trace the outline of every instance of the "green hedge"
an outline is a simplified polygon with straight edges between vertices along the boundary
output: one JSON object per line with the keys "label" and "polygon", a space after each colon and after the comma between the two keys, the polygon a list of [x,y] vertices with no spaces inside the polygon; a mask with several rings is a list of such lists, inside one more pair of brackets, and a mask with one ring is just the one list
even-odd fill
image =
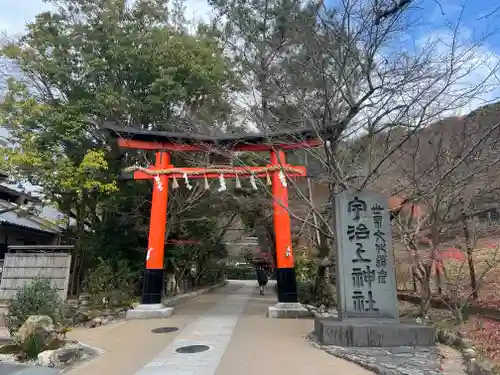
{"label": "green hedge", "polygon": [[324,286],[322,290],[314,292],[314,283],[311,281],[298,281],[297,284],[297,288],[298,298],[300,303],[313,305],[317,306],[324,305],[328,307],[336,306],[336,292],[335,287],[330,285]]}
{"label": "green hedge", "polygon": [[227,266],[225,269],[225,274],[227,279],[240,280],[255,280],[256,278],[256,272],[254,268],[253,267],[243,266]]}

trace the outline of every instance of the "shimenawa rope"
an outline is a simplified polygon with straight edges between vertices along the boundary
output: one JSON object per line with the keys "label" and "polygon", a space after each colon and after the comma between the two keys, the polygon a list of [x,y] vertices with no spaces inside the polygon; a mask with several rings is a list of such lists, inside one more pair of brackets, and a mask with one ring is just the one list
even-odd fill
{"label": "shimenawa rope", "polygon": [[238,170],[230,167],[224,168],[220,167],[212,168],[208,168],[198,171],[186,171],[181,168],[175,168],[152,170],[139,166],[132,166],[124,169],[125,172],[131,172],[140,171],[152,176],[156,175],[171,174],[201,175],[212,174],[217,174],[232,173],[238,176],[247,175],[253,175],[278,171],[281,170],[290,173],[301,173],[302,171],[290,166],[275,166],[263,167],[252,170]]}

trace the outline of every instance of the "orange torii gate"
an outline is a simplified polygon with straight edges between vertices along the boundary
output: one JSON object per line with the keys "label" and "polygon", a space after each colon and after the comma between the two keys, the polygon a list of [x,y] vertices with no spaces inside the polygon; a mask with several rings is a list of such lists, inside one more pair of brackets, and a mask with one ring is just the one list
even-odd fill
{"label": "orange torii gate", "polygon": [[[148,150],[156,151],[155,165],[148,168],[132,167],[125,170],[124,178],[139,180],[154,180],[149,235],[143,291],[141,305],[161,305],[164,273],[164,253],[168,197],[168,182],[172,179],[172,187],[177,187],[177,179],[183,179],[189,189],[189,178],[204,178],[208,189],[207,179],[218,178],[221,185],[220,190],[225,190],[225,178],[235,178],[238,187],[240,178],[248,177],[254,189],[256,189],[255,178],[266,178],[271,179],[273,202],[276,255],[276,273],[278,288],[278,301],[285,303],[297,303],[297,290],[291,236],[291,224],[288,209],[288,201],[287,178],[307,176],[305,167],[287,165],[284,150],[316,147],[323,144],[311,129],[285,133],[256,134],[239,137],[212,137],[170,132],[139,130],[141,129],[106,124],[105,128],[122,148]],[[199,152],[212,153],[218,150],[228,152],[270,152],[270,164],[263,167],[240,167],[226,166],[210,168],[198,168],[174,167],[170,162],[170,152]]]}

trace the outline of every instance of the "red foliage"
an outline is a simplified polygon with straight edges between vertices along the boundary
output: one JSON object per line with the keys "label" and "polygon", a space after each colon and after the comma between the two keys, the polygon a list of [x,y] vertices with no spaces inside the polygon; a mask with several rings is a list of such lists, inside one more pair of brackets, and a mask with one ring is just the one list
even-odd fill
{"label": "red foliage", "polygon": [[481,293],[478,299],[479,300],[473,301],[473,305],[480,307],[488,308],[492,309],[496,309],[500,310],[500,306],[499,289],[496,290],[492,289],[494,290],[482,291]]}
{"label": "red foliage", "polygon": [[481,307],[500,310],[500,276],[498,270],[492,270],[483,280],[480,287],[479,292],[479,297],[477,301],[471,301],[472,304]]}
{"label": "red foliage", "polygon": [[486,355],[493,360],[500,363],[500,321],[493,320],[479,317],[471,317],[463,328],[462,334],[473,341],[477,345],[484,350],[485,354]]}
{"label": "red foliage", "polygon": [[441,261],[448,260],[467,261],[467,258],[463,252],[458,249],[454,248],[446,248],[448,249],[439,250],[436,258]]}
{"label": "red foliage", "polygon": [[[500,363],[500,321],[490,319],[472,315],[463,328],[464,335],[484,350],[485,355],[496,362]],[[479,297],[476,301],[470,301],[474,306],[500,310],[500,278],[497,272],[493,272],[486,277],[480,290]]]}

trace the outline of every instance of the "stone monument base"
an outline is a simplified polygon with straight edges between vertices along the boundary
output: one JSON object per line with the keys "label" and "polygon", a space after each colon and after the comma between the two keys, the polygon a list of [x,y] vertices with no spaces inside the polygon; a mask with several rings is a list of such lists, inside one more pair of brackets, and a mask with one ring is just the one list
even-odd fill
{"label": "stone monument base", "polygon": [[408,346],[430,346],[435,345],[436,337],[436,328],[423,325],[402,323],[396,320],[388,320],[360,318],[343,319],[345,320],[330,318],[325,319],[315,318],[314,332],[319,342],[324,345],[331,345],[347,347],[385,347]]}
{"label": "stone monument base", "polygon": [[167,318],[172,316],[174,308],[168,307],[162,304],[139,304],[133,309],[128,310],[126,316],[126,320],[137,319],[144,319]]}
{"label": "stone monument base", "polygon": [[311,318],[311,314],[302,304],[298,303],[280,303],[280,302],[273,306],[269,306],[269,312],[268,314],[269,318],[299,319],[302,318]]}

